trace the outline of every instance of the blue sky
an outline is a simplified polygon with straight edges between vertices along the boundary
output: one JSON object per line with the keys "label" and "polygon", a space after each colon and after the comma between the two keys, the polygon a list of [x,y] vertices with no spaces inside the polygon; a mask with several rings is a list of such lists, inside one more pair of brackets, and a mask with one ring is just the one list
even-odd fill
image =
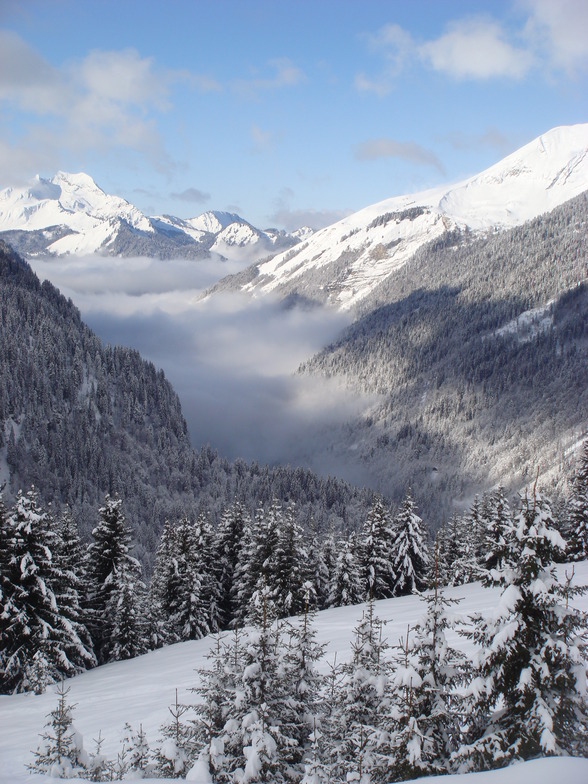
{"label": "blue sky", "polygon": [[588,2],[584,0],[272,0],[140,0],[0,0],[0,188],[23,183],[37,173],[49,177],[58,170],[88,172],[104,190],[124,197],[148,214],[169,213],[188,218],[210,209],[237,211],[256,226],[293,229],[305,223],[317,228],[376,201],[461,178],[477,172],[554,126],[588,121]]}

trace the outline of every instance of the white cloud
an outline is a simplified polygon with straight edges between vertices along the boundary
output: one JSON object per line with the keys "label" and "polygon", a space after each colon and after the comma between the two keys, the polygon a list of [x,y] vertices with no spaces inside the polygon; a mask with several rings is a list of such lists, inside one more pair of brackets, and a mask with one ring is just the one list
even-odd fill
{"label": "white cloud", "polygon": [[567,77],[576,76],[588,67],[588,2],[584,0],[515,0],[513,8],[523,14],[517,25],[512,23],[513,14],[507,24],[486,16],[466,17],[452,21],[440,36],[427,40],[417,40],[397,24],[386,25],[375,33],[363,36],[370,50],[383,58],[384,68],[376,77],[361,72],[354,77],[356,90],[385,96],[393,89],[400,74],[409,66],[420,61],[436,71],[458,80],[487,80],[499,78],[522,80],[534,71],[563,72]]}
{"label": "white cloud", "polygon": [[515,79],[522,79],[534,65],[534,57],[529,51],[515,46],[508,41],[502,27],[493,20],[478,18],[472,18],[453,22],[449,27],[446,33],[437,39],[420,45],[418,49],[419,54],[434,70],[445,73],[457,79],[488,79],[500,77]]}
{"label": "white cloud", "polygon": [[431,151],[413,142],[402,142],[386,138],[370,140],[357,145],[355,149],[355,156],[357,160],[364,161],[375,160],[387,157],[393,157],[402,159],[416,164],[433,166],[443,173],[444,169],[438,157]]}
{"label": "white cloud", "polygon": [[[0,29],[0,109],[15,107],[27,114],[22,117],[18,137],[3,141],[10,149],[0,149],[0,177],[5,182],[27,178],[44,166],[54,169],[60,157],[73,150],[79,153],[98,150],[103,152],[119,148],[130,149],[143,155],[160,168],[170,166],[157,125],[157,116],[171,108],[170,94],[173,84],[182,83],[200,91],[217,89],[218,85],[209,78],[186,72],[158,68],[152,58],[142,57],[135,50],[113,51],[93,51],[81,60],[71,61],[59,68],[54,67],[16,34]],[[42,143],[44,154],[38,154]]]}
{"label": "white cloud", "polygon": [[542,54],[552,69],[565,71],[568,76],[574,76],[588,67],[588,3],[584,0],[519,0],[518,4],[520,8],[529,14],[524,32],[530,46]]}

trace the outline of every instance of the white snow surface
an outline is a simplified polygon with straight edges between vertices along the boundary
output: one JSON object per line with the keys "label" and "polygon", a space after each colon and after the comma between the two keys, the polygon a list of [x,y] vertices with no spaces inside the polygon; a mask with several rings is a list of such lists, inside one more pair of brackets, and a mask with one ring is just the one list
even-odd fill
{"label": "white snow surface", "polygon": [[[100,730],[105,740],[102,752],[114,758],[119,750],[125,721],[137,729],[141,723],[152,748],[160,742],[159,727],[169,720],[168,706],[174,702],[177,687],[179,702],[195,702],[195,696],[189,690],[198,684],[197,668],[208,666],[205,657],[211,646],[210,637],[197,641],[182,643],[152,652],[131,661],[111,663],[84,673],[65,682],[70,687],[69,702],[76,705],[73,714],[74,725],[83,736],[86,750],[92,750]],[[0,784],[11,784],[58,781],[48,776],[37,775],[32,780],[25,766],[33,760],[31,752],[36,748],[48,714],[58,702],[50,688],[45,695],[26,694],[0,697]],[[448,784],[551,784],[556,781],[568,784],[586,784],[588,780],[588,759],[549,758],[513,765],[500,771],[417,780],[423,784],[442,781]],[[321,664],[325,673],[336,654],[338,663],[350,659],[353,629],[360,620],[365,604],[323,611],[317,615],[318,641],[327,644],[327,655]],[[376,602],[376,614],[386,622],[384,630],[390,644],[396,644],[411,625],[425,614],[426,604],[415,595]],[[446,597],[463,599],[453,610],[455,616],[464,617],[475,612],[492,613],[498,601],[499,591],[475,583],[446,590]],[[588,585],[588,560],[574,565],[577,585]],[[472,644],[453,633],[448,633],[448,643],[472,654]],[[576,605],[588,611],[588,596],[576,598]],[[562,575],[572,567],[568,564],[556,567]]]}
{"label": "white snow surface", "polygon": [[[408,262],[419,247],[456,227],[479,231],[508,229],[551,210],[588,189],[588,123],[555,128],[526,145],[483,172],[453,186],[443,186],[419,193],[394,197],[368,207],[316,233],[296,249],[297,253],[286,251],[259,266],[259,276],[243,288],[254,294],[268,293],[296,279],[302,280],[309,272],[341,259],[343,252],[350,254],[346,267],[339,275],[339,279],[329,286],[329,303],[342,309],[350,309],[370,293],[379,282]],[[423,212],[417,218],[399,215],[380,225],[373,225],[377,219],[391,213],[401,213],[412,208],[422,208]]]}

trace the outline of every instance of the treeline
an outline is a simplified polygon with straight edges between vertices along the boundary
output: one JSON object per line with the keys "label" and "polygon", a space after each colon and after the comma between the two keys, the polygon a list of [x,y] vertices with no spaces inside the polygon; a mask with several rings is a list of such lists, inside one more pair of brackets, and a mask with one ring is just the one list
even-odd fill
{"label": "treeline", "polygon": [[[260,588],[266,591],[279,618],[298,615],[304,611],[349,605],[423,591],[426,587],[470,582],[492,572],[500,559],[506,533],[516,518],[501,488],[474,504],[469,515],[454,518],[437,532],[433,559],[425,530],[409,494],[395,513],[376,498],[360,530],[348,533],[331,530],[322,535],[306,536],[292,504],[283,509],[277,500],[251,517],[239,501],[226,508],[216,529],[205,515],[167,523],[162,534],[149,587],[144,583],[139,562],[131,555],[131,533],[124,516],[121,498],[107,496],[87,547],[82,544],[72,515],[67,511],[55,520],[41,505],[35,490],[19,494],[12,510],[0,508],[0,691],[43,691],[47,684],[107,661],[128,659],[163,645],[200,638],[210,633],[245,626]],[[588,559],[588,441],[562,518],[556,526],[567,548],[553,548],[553,559]]]}
{"label": "treeline", "polygon": [[[441,587],[433,580],[434,590],[422,598],[427,605],[423,619],[411,625],[401,642],[390,647],[371,599],[353,633],[351,661],[332,665],[325,676],[323,647],[317,643],[309,589],[303,614],[297,621],[281,622],[274,592],[262,576],[250,600],[245,629],[215,636],[207,667],[199,671],[194,704],[172,704],[169,722],[160,728],[160,737],[152,747],[143,729],[126,725],[122,748],[116,759],[108,760],[99,750],[88,754],[74,725],[66,688],[60,687],[58,707],[51,714],[30,769],[65,777],[77,776],[99,781],[132,777],[185,778],[218,784],[263,782],[309,784],[350,781],[379,784],[453,772],[489,770],[515,761],[553,755],[588,756],[588,707],[580,671],[585,665],[588,615],[573,608],[572,599],[583,590],[573,586],[573,570],[559,581],[553,564],[566,545],[556,528],[548,502],[534,489],[521,498],[520,510],[486,535],[486,562],[490,565],[479,573],[484,585],[500,589],[497,612],[455,622]],[[447,631],[453,629],[477,644],[480,653],[472,662],[448,643]]]}

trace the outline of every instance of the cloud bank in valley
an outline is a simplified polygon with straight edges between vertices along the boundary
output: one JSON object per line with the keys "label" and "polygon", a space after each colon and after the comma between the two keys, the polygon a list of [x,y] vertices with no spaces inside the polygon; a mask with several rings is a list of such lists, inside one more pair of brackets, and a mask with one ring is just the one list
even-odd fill
{"label": "cloud bank in valley", "polygon": [[94,257],[32,261],[38,275],[51,281],[78,306],[86,323],[107,343],[131,346],[164,370],[180,397],[194,447],[208,443],[229,459],[240,457],[265,463],[303,464],[323,473],[343,472],[351,479],[364,483],[365,476],[326,457],[320,433],[326,426],[342,423],[361,410],[365,403],[335,382],[295,375],[297,367],[339,334],[348,322],[349,316],[318,308],[310,311],[284,307],[278,302],[269,299],[255,300],[241,294],[222,294],[202,300],[203,291],[222,276],[237,271],[237,265],[215,259],[200,261],[162,261],[144,258],[126,259]]}

